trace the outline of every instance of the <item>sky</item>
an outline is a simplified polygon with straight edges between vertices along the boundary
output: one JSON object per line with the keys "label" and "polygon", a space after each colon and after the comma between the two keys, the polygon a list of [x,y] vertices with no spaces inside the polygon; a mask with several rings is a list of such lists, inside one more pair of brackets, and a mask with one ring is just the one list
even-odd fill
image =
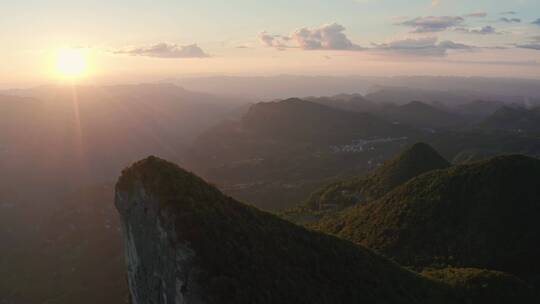
{"label": "sky", "polygon": [[313,75],[438,75],[540,78],[540,0],[405,0],[227,0],[121,0],[111,1],[26,0],[22,1],[4,1],[0,6],[0,36],[3,42],[1,50],[0,88],[37,85],[66,80],[58,75],[58,52],[62,49],[76,49],[84,53],[87,68],[77,81],[115,83],[160,80],[175,77],[221,75],[265,75],[288,74]]}

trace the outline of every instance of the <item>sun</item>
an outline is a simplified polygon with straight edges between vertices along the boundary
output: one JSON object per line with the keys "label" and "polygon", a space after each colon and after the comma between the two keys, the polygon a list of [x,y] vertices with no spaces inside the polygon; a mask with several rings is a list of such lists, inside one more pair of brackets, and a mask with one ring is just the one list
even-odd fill
{"label": "sun", "polygon": [[75,79],[80,78],[85,75],[88,69],[88,61],[86,52],[84,49],[76,48],[64,48],[56,51],[55,56],[55,70],[59,76],[65,79]]}

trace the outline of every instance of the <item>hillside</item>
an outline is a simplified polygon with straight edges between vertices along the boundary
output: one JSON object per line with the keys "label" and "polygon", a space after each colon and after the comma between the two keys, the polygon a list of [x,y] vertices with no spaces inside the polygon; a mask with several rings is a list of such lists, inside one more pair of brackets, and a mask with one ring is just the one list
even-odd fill
{"label": "hillside", "polygon": [[393,122],[400,123],[400,124],[426,128],[432,128],[436,129],[441,128],[447,128],[460,126],[468,122],[463,117],[457,114],[442,110],[436,107],[420,101],[414,101],[398,106],[388,106],[384,108],[381,111],[379,115],[384,118]]}
{"label": "hillside", "polygon": [[478,125],[479,128],[485,130],[499,130],[519,132],[529,132],[536,133],[540,132],[540,111],[538,108],[534,109],[529,109],[517,107],[504,106],[482,121]]}
{"label": "hillside", "polygon": [[463,116],[469,117],[476,120],[479,119],[483,119],[493,114],[499,109],[504,106],[504,102],[499,101],[476,100],[471,102],[463,104],[458,105],[452,109]]}
{"label": "hillside", "polygon": [[306,100],[327,106],[339,109],[350,111],[368,113],[373,113],[379,111],[381,107],[381,105],[366,99],[362,95],[358,94],[346,95],[348,94],[341,94],[330,97],[316,97],[306,98]]}
{"label": "hillside", "polygon": [[68,189],[73,190],[82,185],[109,181],[113,180],[121,169],[131,162],[151,153],[178,160],[190,142],[205,129],[220,121],[238,102],[206,94],[187,91],[179,87],[165,84],[142,84],[115,86],[45,86],[32,89],[12,91],[10,96],[0,95],[0,182],[5,180],[6,189],[32,185],[33,193],[43,192],[54,193]]}
{"label": "hillside", "polygon": [[401,126],[396,126],[369,114],[346,111],[298,99],[290,99],[278,102],[261,103],[251,106],[248,112],[238,121],[227,121],[205,131],[193,144],[184,162],[191,169],[217,185],[229,195],[268,210],[275,210],[292,207],[316,189],[337,176],[349,176],[362,174],[374,166],[390,157],[416,136],[420,132]]}
{"label": "hillside", "polygon": [[[120,229],[117,215],[113,205],[114,185],[106,184],[85,187],[56,198],[43,197],[39,200],[40,208],[34,203],[14,202],[0,207],[2,211],[0,215],[0,239],[4,245],[0,265],[4,274],[0,283],[0,302],[33,304],[41,303],[68,304],[72,303],[85,304],[102,303],[106,304],[123,303],[127,295],[127,288],[122,250]],[[46,212],[39,210],[49,208]]]}
{"label": "hillside", "polygon": [[297,140],[328,144],[347,143],[356,139],[367,139],[379,137],[401,136],[404,132],[391,124],[385,121],[368,114],[351,112],[333,108],[304,100],[293,98],[278,102],[260,103],[253,106],[243,118],[244,127],[254,131],[261,135],[271,138],[289,140]]}
{"label": "hillside", "polygon": [[403,265],[420,266],[445,265],[486,268],[508,272],[527,279],[540,274],[540,263],[537,258],[540,253],[540,226],[537,215],[540,210],[540,160],[518,155],[496,157],[489,160],[426,173],[397,188],[373,203],[355,206],[342,212],[339,216],[324,219],[319,225],[319,229],[369,247],[394,259]]}
{"label": "hillside", "polygon": [[428,145],[423,143],[417,143],[410,147],[394,158],[386,162],[380,167],[369,173],[363,177],[355,177],[328,185],[314,192],[307,200],[304,204],[305,208],[316,211],[321,211],[325,209],[339,209],[357,203],[369,201],[377,199],[396,187],[414,177],[429,171],[448,167],[450,164],[432,148]]}
{"label": "hillside", "polygon": [[425,269],[421,274],[434,280],[443,282],[451,286],[460,297],[466,299],[464,303],[535,303],[535,290],[527,283],[515,276],[502,272],[471,268],[449,268],[440,269]]}
{"label": "hillside", "polygon": [[[269,214],[236,202],[194,175],[181,169],[173,164],[154,157],[150,157],[135,164],[123,172],[116,186],[116,205],[121,216],[128,267],[128,277],[132,298],[135,303],[147,303],[149,299],[174,299],[191,303],[348,303],[352,302],[385,303],[455,303],[445,287],[408,271],[364,248],[334,237],[306,230]],[[170,303],[162,300],[158,303]]]}

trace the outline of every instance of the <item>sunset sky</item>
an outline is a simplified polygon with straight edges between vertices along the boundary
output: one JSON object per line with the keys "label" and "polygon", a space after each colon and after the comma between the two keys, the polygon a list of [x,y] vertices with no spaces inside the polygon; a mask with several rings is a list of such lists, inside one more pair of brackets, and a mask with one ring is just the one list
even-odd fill
{"label": "sunset sky", "polygon": [[[376,0],[275,0],[271,1],[233,0],[226,1],[208,0],[189,1],[185,0],[139,0],[99,1],[35,0],[3,2],[0,6],[0,34],[2,38],[0,80],[0,88],[37,85],[59,81],[67,75],[76,74],[77,81],[96,82],[125,82],[167,79],[171,77],[217,75],[273,75],[277,74],[334,75],[425,75],[487,76],[540,78],[540,0],[503,1],[499,0],[410,0],[406,1]],[[84,73],[64,67],[83,64],[72,58],[73,49],[84,57]]]}

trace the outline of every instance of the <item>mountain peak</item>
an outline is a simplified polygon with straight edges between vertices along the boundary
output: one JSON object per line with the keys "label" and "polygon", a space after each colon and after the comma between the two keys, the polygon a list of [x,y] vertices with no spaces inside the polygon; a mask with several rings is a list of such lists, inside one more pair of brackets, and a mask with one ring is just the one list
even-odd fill
{"label": "mountain peak", "polygon": [[328,185],[318,190],[311,195],[304,204],[309,209],[314,209],[319,210],[341,208],[359,203],[364,203],[379,198],[398,186],[419,175],[434,170],[447,168],[451,164],[430,146],[424,143],[416,143],[394,158],[386,162],[380,167],[369,173],[364,177],[356,177]]}
{"label": "mountain peak", "polygon": [[124,240],[129,289],[133,303],[342,303],[350,302],[383,303],[456,303],[449,299],[446,288],[435,282],[414,274],[364,248],[334,237],[307,230],[271,215],[240,203],[224,195],[201,179],[173,164],[155,157],[149,157],[125,169],[116,187],[116,205],[120,214]]}
{"label": "mountain peak", "polygon": [[419,142],[414,144],[402,152],[398,157],[393,160],[396,162],[402,162],[415,160],[424,158],[425,162],[429,162],[436,163],[434,167],[446,167],[451,164],[439,154],[434,148],[427,144],[422,142]]}
{"label": "mountain peak", "polygon": [[382,166],[371,173],[367,175],[368,183],[374,186],[371,192],[371,196],[378,197],[389,191],[412,178],[429,171],[446,168],[451,164],[445,159],[435,150],[427,144],[423,143],[416,143],[394,158],[388,161]]}

